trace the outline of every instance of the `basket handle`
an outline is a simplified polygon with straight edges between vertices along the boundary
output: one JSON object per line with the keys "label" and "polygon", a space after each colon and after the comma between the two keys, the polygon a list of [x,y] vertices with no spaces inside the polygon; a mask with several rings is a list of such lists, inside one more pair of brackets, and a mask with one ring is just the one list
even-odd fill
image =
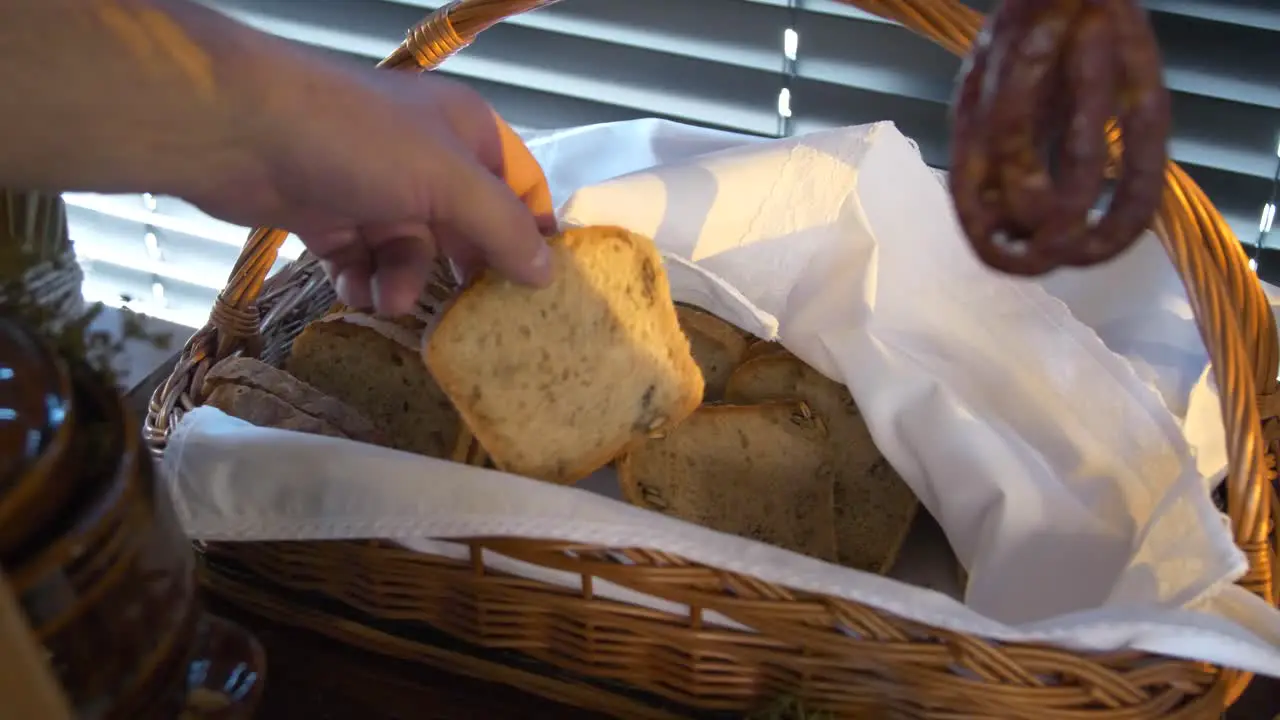
{"label": "basket handle", "polygon": [[[1240,584],[1273,603],[1269,547],[1273,473],[1264,460],[1264,443],[1270,444],[1273,455],[1280,441],[1280,391],[1276,378],[1279,353],[1271,309],[1238,241],[1204,193],[1181,168],[1171,162],[1166,173],[1166,185],[1156,225],[1162,242],[1187,291],[1219,387],[1230,461],[1227,483],[1230,516],[1236,540],[1248,558],[1250,570]],[[430,70],[470,43],[479,33],[507,17],[550,4],[557,0],[456,0],[434,12],[408,33],[404,42],[378,67],[414,71]],[[224,290],[219,296],[210,319],[216,339],[215,360],[253,346],[259,333],[255,301],[288,233],[277,229],[257,229],[252,232]],[[958,55],[967,54],[983,23],[984,15],[954,0],[841,0],[901,24]],[[1249,678],[1243,675],[1232,685],[1242,688]],[[1119,135],[1112,133],[1114,158]],[[1266,416],[1266,431],[1262,426],[1260,408]]]}

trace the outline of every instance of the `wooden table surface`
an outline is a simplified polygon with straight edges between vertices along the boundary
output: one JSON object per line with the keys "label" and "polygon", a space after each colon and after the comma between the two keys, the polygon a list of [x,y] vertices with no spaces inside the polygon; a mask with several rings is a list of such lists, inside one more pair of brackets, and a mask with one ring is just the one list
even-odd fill
{"label": "wooden table surface", "polygon": [[[210,609],[251,629],[264,645],[268,658],[266,693],[258,717],[268,720],[474,720],[492,718],[515,720],[554,718],[561,720],[596,720],[607,716],[562,705],[512,688],[451,674],[411,662],[390,659],[341,644],[317,634],[251,616],[214,599]],[[1280,680],[1256,679],[1244,697],[1226,715],[1227,720],[1272,720],[1280,714]],[[127,399],[135,412],[144,413],[152,389],[165,379],[174,363],[166,363],[135,386]]]}
{"label": "wooden table surface", "polygon": [[344,645],[308,631],[289,628],[248,615],[217,600],[210,601],[210,609],[249,628],[264,645],[268,659],[265,697],[257,715],[264,720],[481,720],[490,718],[508,720],[597,720],[606,716],[575,709],[508,687],[450,674],[414,663],[390,659]]}
{"label": "wooden table surface", "polygon": [[[265,720],[471,720],[495,718],[506,720],[605,720],[607,716],[566,706],[508,687],[451,674],[415,663],[390,659],[341,644],[308,631],[289,628],[257,618],[215,600],[210,603],[212,610],[249,628],[264,645],[268,659],[266,694],[257,716]],[[1226,715],[1226,720],[1271,720],[1280,714],[1280,681],[1256,678],[1247,693]]]}

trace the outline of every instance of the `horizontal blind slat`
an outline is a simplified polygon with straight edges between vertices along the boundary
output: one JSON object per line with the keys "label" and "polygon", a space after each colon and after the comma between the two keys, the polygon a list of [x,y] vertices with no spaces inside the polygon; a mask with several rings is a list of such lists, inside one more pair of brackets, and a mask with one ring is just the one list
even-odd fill
{"label": "horizontal blind slat", "polygon": [[[735,0],[644,0],[567,0],[508,18],[503,23],[558,35],[591,39],[614,44],[731,65],[773,71],[780,68],[781,32],[787,17],[785,9]],[[443,5],[437,0],[363,0],[369,2],[413,7],[424,14]]]}
{"label": "horizontal blind slat", "polygon": [[[1272,154],[1280,121],[1280,42],[1269,33],[1233,28],[1228,39],[1240,48],[1268,47],[1270,55],[1228,60],[1183,60],[1170,70],[1170,79],[1180,81],[1185,88],[1174,87],[1174,158],[1180,161],[1270,179],[1274,169]],[[903,28],[803,13],[798,22],[800,41],[798,76],[838,86],[948,104],[960,62],[928,41],[915,36]],[[1196,50],[1208,42],[1198,41],[1179,18],[1166,34],[1200,58],[1219,57],[1210,49]],[[803,97],[792,98],[798,114],[803,114]],[[928,146],[939,138],[917,138]],[[824,94],[838,98],[838,91]]]}
{"label": "horizontal blind slat", "polygon": [[[81,265],[85,275],[82,291],[86,302],[99,302],[112,307],[126,307],[147,315],[188,327],[197,328],[206,324],[216,295],[215,291],[174,280],[164,282],[164,294],[158,297],[153,294],[153,275],[131,268],[84,260]],[[178,344],[184,339],[176,338]]]}
{"label": "horizontal blind slat", "polygon": [[[1167,83],[1172,91],[1280,109],[1280,37],[1266,30],[1239,26],[1219,26],[1189,17],[1154,14],[1151,19],[1161,43]],[[870,23],[860,18],[834,17],[808,10],[799,14],[802,53],[801,74],[830,82],[858,85],[860,69],[888,70],[926,84],[911,91],[918,97],[946,101],[959,62],[944,51],[899,26]]]}
{"label": "horizontal blind slat", "polygon": [[[775,107],[777,90],[777,73],[570,36],[558,36],[513,24],[502,24],[487,31],[475,45],[448,61],[442,73],[504,84],[585,101],[599,101],[618,107],[752,133],[772,133],[776,125]],[[334,50],[375,58],[385,55],[399,42],[404,29],[420,15],[417,9],[384,2],[373,3],[350,0],[328,0],[322,3],[300,3],[289,0],[223,0],[218,7],[254,26],[288,38]],[[394,12],[377,12],[388,7]],[[520,117],[508,118],[521,124]]]}
{"label": "horizontal blind slat", "polygon": [[[490,30],[441,70],[477,88],[513,124],[533,128],[557,128],[653,116],[761,135],[774,134],[783,32],[792,22],[787,0],[569,0],[513,19]],[[1280,46],[1270,32],[1280,30],[1280,6],[1267,1],[1147,0],[1166,55],[1166,74],[1174,94],[1176,127],[1171,150],[1218,205],[1242,240],[1255,239],[1258,209],[1269,194],[1280,120]],[[804,0],[794,16],[800,38],[798,76],[790,88],[795,132],[890,119],[917,141],[928,163],[946,165],[947,108],[958,60],[904,29],[834,0]],[[145,291],[153,277],[162,278],[175,309],[217,290],[243,242],[244,229],[218,223],[182,202],[160,197],[156,213],[122,212],[133,201],[126,197],[76,203],[71,195],[73,233],[85,239],[83,257],[99,277]],[[207,0],[209,4],[262,29],[368,63],[393,50],[409,26],[442,3],[437,0]],[[151,258],[142,237],[150,230],[168,253],[160,263]],[[299,249],[295,239],[284,257]]]}
{"label": "horizontal blind slat", "polygon": [[1153,12],[1180,15],[1218,24],[1231,24],[1280,32],[1280,6],[1272,0],[1144,0],[1143,5]]}

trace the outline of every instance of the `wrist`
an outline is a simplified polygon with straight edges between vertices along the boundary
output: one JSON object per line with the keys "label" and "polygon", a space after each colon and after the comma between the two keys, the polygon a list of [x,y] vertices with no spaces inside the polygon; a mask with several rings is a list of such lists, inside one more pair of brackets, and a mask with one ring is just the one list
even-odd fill
{"label": "wrist", "polygon": [[[209,49],[220,74],[227,79],[211,122],[205,129],[199,163],[189,163],[176,175],[172,188],[164,192],[217,206],[229,202],[236,207],[226,211],[254,213],[282,200],[278,195],[293,183],[308,181],[292,174],[344,130],[343,124],[360,109],[374,104],[374,98],[366,97],[369,68],[349,67],[313,49],[238,25],[235,32],[210,33]],[[263,221],[257,217],[227,218],[250,224]]]}
{"label": "wrist", "polygon": [[161,145],[141,155],[154,157],[166,151],[165,140],[180,132],[177,152],[169,151],[160,163],[152,191],[195,199],[229,186],[253,186],[266,172],[266,155],[279,122],[269,112],[273,89],[282,85],[279,58],[291,49],[285,42],[237,23],[217,13],[184,0],[148,0],[161,8],[187,34],[199,55],[182,69],[187,92],[181,94],[190,104],[176,127],[157,127],[152,138]]}
{"label": "wrist", "polygon": [[249,104],[256,95],[253,86],[270,44],[256,41],[266,37],[186,0],[32,0],[11,8],[0,2],[0,95],[25,99],[0,113],[0,132],[7,142],[0,156],[0,186],[40,189],[184,194],[197,191],[212,179],[248,174],[255,162],[257,125]]}

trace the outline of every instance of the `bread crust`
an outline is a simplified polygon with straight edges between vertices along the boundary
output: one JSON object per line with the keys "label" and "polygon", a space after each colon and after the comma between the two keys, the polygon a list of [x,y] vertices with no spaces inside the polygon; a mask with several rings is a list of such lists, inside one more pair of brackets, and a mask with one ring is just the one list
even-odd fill
{"label": "bread crust", "polygon": [[206,405],[217,408],[227,414],[258,426],[287,430],[331,437],[350,438],[341,430],[332,424],[302,411],[271,393],[249,386],[228,383],[218,385],[212,389],[206,400]]}
{"label": "bread crust", "polygon": [[302,413],[317,419],[334,428],[344,437],[370,443],[378,442],[379,434],[371,422],[351,406],[318,390],[286,372],[255,359],[237,356],[224,359],[209,370],[204,379],[203,390],[206,397],[212,397],[220,387],[231,385],[246,387],[273,396]]}
{"label": "bread crust", "polygon": [[760,339],[756,339],[748,345],[740,361],[740,365],[760,357],[772,357],[777,356],[793,358],[796,357],[779,342]]}
{"label": "bread crust", "polygon": [[690,342],[693,356],[703,375],[705,387],[704,396],[707,401],[721,400],[730,375],[742,359],[750,342],[750,336],[742,330],[706,311],[689,305],[677,304],[676,311],[680,325]]}

